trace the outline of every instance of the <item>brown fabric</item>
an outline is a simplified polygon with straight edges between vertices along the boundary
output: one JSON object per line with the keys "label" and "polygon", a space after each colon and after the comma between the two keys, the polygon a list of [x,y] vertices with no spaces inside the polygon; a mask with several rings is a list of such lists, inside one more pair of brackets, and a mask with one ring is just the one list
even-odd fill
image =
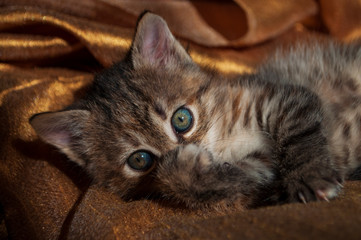
{"label": "brown fabric", "polygon": [[346,182],[344,194],[330,203],[320,202],[308,204],[293,204],[240,211],[231,210],[228,214],[213,212],[187,210],[148,200],[125,202],[102,189],[89,187],[91,180],[79,168],[68,162],[64,156],[38,139],[28,123],[28,117],[38,112],[59,110],[83,94],[97,71],[122,58],[129,46],[138,14],[145,9],[149,9],[163,16],[168,22],[171,29],[189,49],[191,55],[198,64],[210,65],[227,74],[249,72],[278,46],[312,36],[338,39],[348,41],[361,37],[361,0],[340,1],[336,0],[281,0],[193,1],[131,1],[109,0],[60,1],[42,0],[0,0],[0,211],[0,238],[8,235],[14,239],[190,239],[361,239],[361,186],[359,182]]}

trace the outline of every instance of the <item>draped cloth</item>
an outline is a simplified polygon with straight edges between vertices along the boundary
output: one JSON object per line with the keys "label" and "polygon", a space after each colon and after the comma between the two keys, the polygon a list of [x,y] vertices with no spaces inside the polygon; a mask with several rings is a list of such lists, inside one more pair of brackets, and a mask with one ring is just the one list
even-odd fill
{"label": "draped cloth", "polygon": [[202,65],[210,65],[226,74],[250,72],[278,47],[311,37],[336,39],[346,42],[361,38],[361,0],[246,0],[224,1],[155,1],[89,0],[76,1],[70,0],[57,1],[47,0],[0,0],[0,205],[0,239],[110,239],[337,239],[361,239],[361,184],[356,181],[346,182],[344,191],[339,198],[330,202],[315,202],[307,204],[289,204],[249,210],[231,210],[227,213],[199,210],[191,210],[169,206],[165,203],[148,200],[126,202],[102,189],[93,187],[87,174],[52,147],[40,141],[28,123],[29,117],[39,112],[60,110],[84,94],[95,73],[123,58],[131,42],[137,17],[145,8],[162,16],[168,23],[171,30],[189,50],[193,60]]}

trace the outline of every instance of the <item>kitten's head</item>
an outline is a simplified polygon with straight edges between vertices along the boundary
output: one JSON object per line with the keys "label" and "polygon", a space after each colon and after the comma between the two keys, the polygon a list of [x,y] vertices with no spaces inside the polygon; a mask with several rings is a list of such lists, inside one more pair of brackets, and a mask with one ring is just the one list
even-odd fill
{"label": "kitten's head", "polygon": [[[105,186],[124,197],[130,198],[144,194],[149,194],[154,191],[192,206],[212,203],[249,194],[246,186],[244,192],[239,190],[240,184],[252,185],[246,177],[243,183],[238,178],[244,173],[228,164],[214,164],[215,153],[210,152],[204,142],[205,135],[216,138],[215,133],[209,133],[214,113],[222,108],[222,104],[212,107],[211,95],[217,94],[217,91],[210,91],[211,87],[218,84],[214,78],[214,74],[204,71],[194,63],[186,51],[170,32],[164,20],[158,16],[147,12],[140,18],[131,48],[125,60],[95,77],[92,88],[85,98],[62,111],[37,114],[29,121],[41,139],[57,147],[73,161],[85,168],[98,184]],[[237,185],[231,184],[237,180]]]}

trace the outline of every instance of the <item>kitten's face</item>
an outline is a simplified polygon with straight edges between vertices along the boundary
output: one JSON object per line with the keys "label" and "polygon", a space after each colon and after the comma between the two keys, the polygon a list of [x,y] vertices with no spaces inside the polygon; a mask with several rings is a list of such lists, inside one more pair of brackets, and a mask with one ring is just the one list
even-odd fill
{"label": "kitten's face", "polygon": [[138,195],[147,195],[155,191],[191,206],[206,205],[226,199],[231,201],[251,194],[255,183],[271,175],[265,170],[261,175],[262,167],[259,163],[246,163],[243,167],[230,165],[232,155],[243,149],[247,144],[240,145],[237,139],[226,142],[218,140],[226,137],[220,129],[227,129],[226,121],[218,121],[222,118],[227,120],[227,115],[222,112],[226,106],[231,110],[239,105],[225,101],[233,91],[218,81],[213,73],[205,72],[198,67],[172,35],[163,19],[147,12],[140,21],[127,60],[107,70],[95,78],[92,88],[87,97],[64,111],[35,115],[30,121],[33,127],[42,139],[57,147],[71,159],[86,169],[93,177],[95,182],[104,186],[124,197],[132,198]]}
{"label": "kitten's face", "polygon": [[[71,110],[54,113],[45,113],[34,116],[31,120],[32,125],[42,139],[54,145],[67,154],[70,159],[85,167],[94,177],[96,181],[106,185],[122,195],[126,195],[131,188],[156,168],[157,163],[168,152],[181,143],[198,141],[201,135],[193,132],[200,131],[197,126],[200,120],[205,120],[198,116],[204,114],[196,100],[201,88],[208,84],[209,77],[194,64],[187,53],[172,35],[162,19],[152,14],[148,14],[139,22],[128,61],[119,64],[99,75],[95,78],[93,87],[86,99],[70,107]],[[188,123],[180,123],[180,119]]]}
{"label": "kitten's face", "polygon": [[[159,164],[170,151],[174,150],[177,146],[188,143],[201,142],[209,124],[209,120],[205,108],[199,98],[200,91],[207,87],[211,76],[203,72],[193,63],[173,65],[170,69],[141,66],[136,70],[125,73],[125,77],[113,87],[109,87],[114,80],[113,73],[119,75],[119,70],[109,69],[109,76],[103,75],[95,80],[98,84],[98,88],[93,90],[90,94],[95,103],[88,104],[90,111],[90,115],[83,133],[84,144],[89,146],[89,153],[84,154],[90,159],[85,163],[88,169],[98,182],[104,183],[119,194],[131,196],[138,193],[133,189],[143,192],[147,190],[135,185],[147,184],[146,188],[150,187],[149,181],[153,181],[155,173]],[[106,92],[108,96],[101,98],[98,92]],[[110,93],[109,88],[115,89]]]}

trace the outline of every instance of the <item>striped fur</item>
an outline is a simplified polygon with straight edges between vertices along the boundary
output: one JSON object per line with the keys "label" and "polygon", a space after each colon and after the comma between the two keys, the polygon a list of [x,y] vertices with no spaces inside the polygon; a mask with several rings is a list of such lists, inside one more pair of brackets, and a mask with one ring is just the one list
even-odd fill
{"label": "striped fur", "polygon": [[[361,76],[361,45],[343,45],[332,43],[320,43],[311,47],[299,44],[287,54],[280,52],[255,73],[228,79],[214,71],[197,66],[178,42],[174,38],[163,19],[151,13],[146,13],[140,18],[132,46],[126,59],[96,76],[92,88],[86,97],[60,112],[38,114],[29,121],[41,138],[67,154],[69,158],[85,168],[97,184],[104,186],[126,199],[131,199],[156,195],[190,207],[209,207],[222,208],[230,206],[245,207],[286,202],[327,200],[337,196],[343,181],[361,164],[360,130],[361,112]],[[191,129],[183,134],[178,134],[171,125],[171,117],[179,107],[185,107],[192,112],[193,120]],[[134,170],[127,163],[128,156],[139,150],[150,152],[154,158],[154,165],[145,171]]]}

